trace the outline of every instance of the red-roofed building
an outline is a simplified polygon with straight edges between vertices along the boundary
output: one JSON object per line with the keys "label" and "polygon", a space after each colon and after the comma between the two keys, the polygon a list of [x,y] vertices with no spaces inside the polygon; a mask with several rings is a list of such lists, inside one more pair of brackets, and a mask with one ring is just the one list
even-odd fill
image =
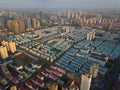
{"label": "red-roofed building", "polygon": [[23,86],[19,86],[18,89],[19,90],[26,90]]}
{"label": "red-roofed building", "polygon": [[51,79],[56,80],[59,78],[55,75],[51,73],[50,72],[49,76]]}
{"label": "red-roofed building", "polygon": [[54,71],[50,68],[46,68],[46,71],[50,73],[52,73]]}
{"label": "red-roofed building", "polygon": [[38,90],[38,87],[29,81],[28,80],[25,84],[27,87],[33,90]]}
{"label": "red-roofed building", "polygon": [[45,70],[41,72],[43,75],[47,77],[48,75],[48,74]]}
{"label": "red-roofed building", "polygon": [[53,69],[57,69],[57,66],[55,65],[51,65],[52,70]]}
{"label": "red-roofed building", "polygon": [[38,82],[38,79],[34,77],[30,80],[35,83],[37,80]]}
{"label": "red-roofed building", "polygon": [[55,71],[53,73],[58,76],[61,77],[62,77],[63,74],[61,74],[63,73],[57,70],[53,70]]}
{"label": "red-roofed building", "polygon": [[40,86],[40,87],[44,87],[44,82],[42,80],[38,80],[37,82],[36,80],[36,84]]}
{"label": "red-roofed building", "polygon": [[44,82],[41,80],[34,77],[31,79],[32,82],[40,86],[41,87],[43,87],[44,86]]}
{"label": "red-roofed building", "polygon": [[44,75],[43,77],[40,73],[39,75],[38,73],[37,78],[41,79],[39,80],[44,80]]}

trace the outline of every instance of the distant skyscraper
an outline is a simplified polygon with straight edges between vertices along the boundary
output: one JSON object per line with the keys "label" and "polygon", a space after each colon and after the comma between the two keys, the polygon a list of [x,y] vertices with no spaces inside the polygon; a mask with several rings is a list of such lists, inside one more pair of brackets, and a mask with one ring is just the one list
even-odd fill
{"label": "distant skyscraper", "polygon": [[82,75],[81,80],[81,85],[80,90],[90,90],[91,83],[92,77],[92,75],[88,74],[84,74],[86,75]]}
{"label": "distant skyscraper", "polygon": [[15,53],[16,51],[16,43],[11,41],[9,42],[9,46],[11,53]]}
{"label": "distant skyscraper", "polygon": [[25,30],[25,24],[23,20],[22,19],[18,21],[19,23],[19,32],[24,32]]}
{"label": "distant skyscraper", "polygon": [[17,21],[14,21],[14,32],[17,33],[19,32],[19,25]]}
{"label": "distant skyscraper", "polygon": [[24,22],[21,20],[18,21],[14,20],[8,20],[7,22],[8,30],[9,28],[12,32],[17,33],[25,31],[24,30],[24,26],[25,28]]}
{"label": "distant skyscraper", "polygon": [[38,19],[37,22],[36,28],[39,29],[40,29],[40,21]]}
{"label": "distant skyscraper", "polygon": [[78,13],[75,14],[75,19],[78,19]]}
{"label": "distant skyscraper", "polygon": [[68,9],[67,14],[67,18],[70,19],[70,15],[71,17],[70,12]]}
{"label": "distant skyscraper", "polygon": [[7,49],[5,46],[1,46],[0,49],[0,54],[2,58],[3,59],[4,59],[8,58],[8,54]]}
{"label": "distant skyscraper", "polygon": [[2,16],[0,16],[0,27],[4,27],[4,17]]}
{"label": "distant skyscraper", "polygon": [[27,18],[26,24],[26,28],[29,29],[31,29],[31,19],[29,18]]}
{"label": "distant skyscraper", "polygon": [[13,29],[14,25],[12,20],[8,20],[7,23],[8,28],[11,30],[15,29],[14,28]]}
{"label": "distant skyscraper", "polygon": [[93,78],[96,78],[98,74],[99,66],[97,64],[93,64],[90,68],[90,74],[92,74]]}
{"label": "distant skyscraper", "polygon": [[35,30],[37,26],[36,27],[37,24],[35,23],[37,23],[35,18],[32,18],[32,26]]}
{"label": "distant skyscraper", "polygon": [[75,15],[73,12],[71,18],[74,19]]}
{"label": "distant skyscraper", "polygon": [[90,41],[94,39],[95,37],[95,32],[93,31],[88,33],[87,34],[87,40],[91,40]]}

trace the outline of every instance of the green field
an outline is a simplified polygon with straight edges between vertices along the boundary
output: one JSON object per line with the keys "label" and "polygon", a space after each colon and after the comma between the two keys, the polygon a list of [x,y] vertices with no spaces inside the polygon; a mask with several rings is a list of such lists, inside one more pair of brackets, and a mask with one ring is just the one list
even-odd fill
{"label": "green field", "polygon": [[25,66],[29,65],[30,63],[34,61],[35,60],[24,53],[21,54],[16,56],[12,59],[17,63],[17,64]]}

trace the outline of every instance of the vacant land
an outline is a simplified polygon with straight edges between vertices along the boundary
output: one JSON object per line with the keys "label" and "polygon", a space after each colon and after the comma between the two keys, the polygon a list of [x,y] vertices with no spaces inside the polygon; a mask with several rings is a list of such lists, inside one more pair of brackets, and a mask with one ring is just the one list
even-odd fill
{"label": "vacant land", "polygon": [[29,65],[30,63],[34,61],[35,60],[24,53],[23,53],[19,55],[14,57],[13,59],[17,64],[25,66]]}

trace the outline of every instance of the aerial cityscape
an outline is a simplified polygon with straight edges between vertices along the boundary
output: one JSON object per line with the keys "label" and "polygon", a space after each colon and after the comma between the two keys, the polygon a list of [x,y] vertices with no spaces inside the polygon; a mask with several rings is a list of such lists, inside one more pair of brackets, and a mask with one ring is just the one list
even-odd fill
{"label": "aerial cityscape", "polygon": [[120,1],[118,0],[71,0],[10,0],[4,0],[0,2],[0,90],[120,90]]}

